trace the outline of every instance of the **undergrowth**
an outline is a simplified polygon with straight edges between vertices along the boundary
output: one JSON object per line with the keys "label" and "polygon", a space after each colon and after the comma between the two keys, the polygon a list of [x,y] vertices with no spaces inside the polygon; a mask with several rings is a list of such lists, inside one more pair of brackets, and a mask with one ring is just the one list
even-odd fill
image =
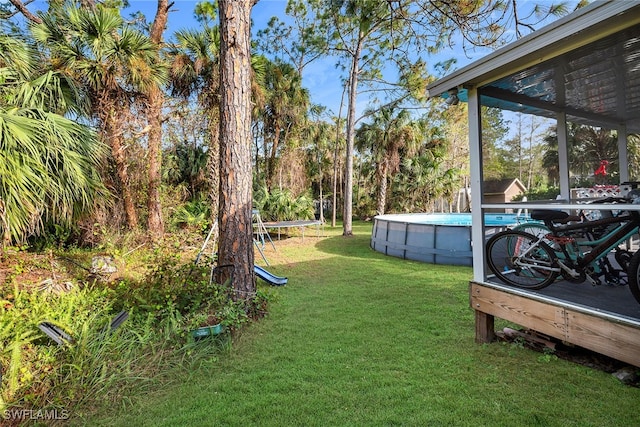
{"label": "undergrowth", "polygon": [[[129,389],[136,388],[139,392],[170,367],[189,365],[209,356],[216,346],[204,346],[195,341],[190,332],[205,323],[212,315],[225,326],[226,335],[218,338],[218,344],[223,344],[246,323],[266,314],[269,295],[261,290],[247,301],[234,301],[230,296],[230,283],[217,284],[212,276],[211,266],[180,261],[178,256],[158,255],[151,269],[139,280],[123,278],[111,283],[96,281],[77,283],[66,290],[25,286],[10,276],[0,288],[0,370],[1,377],[0,419],[9,425],[25,421],[25,414],[33,415],[35,411],[62,411],[54,413],[62,418],[76,407],[91,407],[86,403],[96,399],[118,405],[125,404]],[[59,345],[41,330],[43,324],[62,332]],[[111,326],[118,313],[126,313],[124,324]]]}

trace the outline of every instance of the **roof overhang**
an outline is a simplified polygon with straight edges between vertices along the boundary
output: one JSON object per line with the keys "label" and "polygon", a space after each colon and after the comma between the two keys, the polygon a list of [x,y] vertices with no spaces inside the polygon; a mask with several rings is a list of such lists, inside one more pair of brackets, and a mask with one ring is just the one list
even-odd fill
{"label": "roof overhang", "polygon": [[460,100],[466,101],[466,88],[477,88],[482,105],[554,118],[559,111],[567,113],[570,121],[612,128],[622,125],[626,126],[628,132],[640,132],[640,1],[598,1],[508,45],[429,85],[427,89],[429,97],[448,96],[448,90],[457,89]]}

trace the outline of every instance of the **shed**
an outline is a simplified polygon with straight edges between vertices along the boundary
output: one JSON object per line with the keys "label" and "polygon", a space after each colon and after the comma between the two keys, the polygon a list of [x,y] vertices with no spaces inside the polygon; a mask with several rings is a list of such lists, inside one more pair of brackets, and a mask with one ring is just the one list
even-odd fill
{"label": "shed", "polygon": [[484,181],[483,186],[484,203],[507,203],[512,201],[517,196],[526,192],[526,188],[522,182],[517,178],[509,178],[505,179],[491,180]]}
{"label": "shed", "polygon": [[[571,210],[576,208],[576,202],[571,199],[567,141],[567,121],[617,130],[621,182],[629,180],[627,145],[627,134],[640,132],[640,1],[597,1],[476,61],[428,86],[429,96],[451,98],[447,104],[454,105],[459,101],[468,102],[472,194],[483,194],[481,115],[481,105],[553,118],[557,124],[561,201],[554,204],[553,208]],[[476,342],[487,342],[494,338],[494,316],[509,320],[531,329],[635,365],[640,367],[640,303],[624,312],[615,305],[604,309],[593,305],[598,298],[587,301],[506,287],[488,275],[484,258],[484,212],[489,209],[548,209],[550,205],[541,203],[509,202],[496,203],[472,198],[472,240],[483,244],[473,244],[473,278],[470,283],[470,302],[476,317]],[[611,209],[606,204],[592,204],[591,209]],[[629,210],[640,210],[640,205],[631,205]],[[634,300],[627,288],[627,299]]]}

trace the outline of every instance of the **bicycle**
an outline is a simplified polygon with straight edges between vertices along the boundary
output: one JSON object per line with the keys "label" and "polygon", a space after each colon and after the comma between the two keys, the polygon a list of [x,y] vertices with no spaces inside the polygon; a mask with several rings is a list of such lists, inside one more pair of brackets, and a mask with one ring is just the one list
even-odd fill
{"label": "bicycle", "polygon": [[[607,218],[618,215],[619,211],[610,210],[600,211],[595,211],[587,209],[580,209],[576,216],[570,216],[562,222],[570,220],[584,223],[591,221],[589,226],[585,224],[584,229],[570,230],[565,230],[565,233],[570,233],[576,238],[576,242],[581,246],[589,247],[598,245],[594,241],[602,237],[616,225],[616,222],[599,225],[592,223],[598,219]],[[552,230],[540,220],[534,220],[520,223],[511,228],[514,230],[524,231],[537,237],[546,237]],[[606,197],[595,201],[587,202],[587,205],[595,202],[602,203],[627,203],[630,199],[618,197]],[[616,251],[618,263],[626,268],[632,254],[628,251],[624,252]],[[553,247],[553,243],[546,238],[544,242]],[[603,258],[602,262],[607,262],[607,258]]]}
{"label": "bicycle", "polygon": [[[587,220],[583,217],[571,216],[565,212],[554,210],[535,210],[531,212],[531,219],[542,221],[549,232],[545,234],[541,224],[536,235],[525,231],[514,229],[503,231],[491,237],[486,243],[486,256],[488,267],[497,278],[509,285],[530,289],[541,289],[548,286],[561,277],[570,282],[581,283],[587,280],[594,285],[602,284],[601,277],[608,283],[619,284],[628,284],[636,300],[640,303],[640,250],[634,254],[619,246],[636,234],[640,227],[640,211],[619,211],[617,215],[594,220]],[[599,202],[628,203],[630,199],[620,198],[606,198]],[[608,259],[608,254],[613,251],[620,268],[616,268]]]}

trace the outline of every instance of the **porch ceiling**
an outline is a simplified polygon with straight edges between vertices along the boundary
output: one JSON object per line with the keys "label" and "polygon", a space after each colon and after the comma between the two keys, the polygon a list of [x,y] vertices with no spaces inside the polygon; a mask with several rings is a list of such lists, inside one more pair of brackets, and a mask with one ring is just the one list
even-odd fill
{"label": "porch ceiling", "polygon": [[496,80],[479,88],[482,105],[554,118],[557,111],[565,111],[572,121],[599,126],[616,126],[620,124],[626,125],[628,132],[640,132],[640,24],[632,27],[537,65]]}
{"label": "porch ceiling", "polygon": [[446,98],[448,89],[457,88],[460,101],[466,101],[466,87],[477,87],[482,105],[553,118],[561,111],[566,112],[569,121],[610,128],[625,125],[629,133],[640,133],[640,2],[613,2],[592,5],[518,41],[430,85],[428,89],[431,96],[441,95]]}

